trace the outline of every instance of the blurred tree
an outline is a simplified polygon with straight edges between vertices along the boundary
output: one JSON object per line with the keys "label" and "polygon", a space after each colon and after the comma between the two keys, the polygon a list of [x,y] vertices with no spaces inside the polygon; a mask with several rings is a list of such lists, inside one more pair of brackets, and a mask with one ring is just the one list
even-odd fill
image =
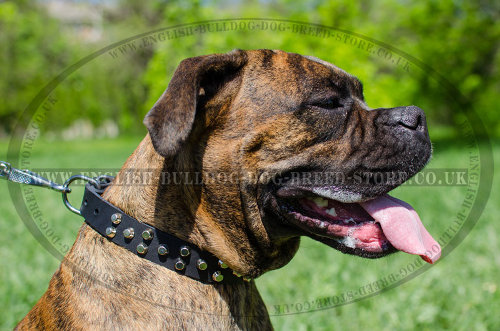
{"label": "blurred tree", "polygon": [[[479,110],[488,126],[491,134],[500,135],[500,108],[495,101],[500,89],[499,55],[500,37],[499,11],[500,3],[491,1],[432,0],[411,4],[403,0],[385,0],[376,3],[343,1],[327,2],[310,2],[302,0],[261,1],[241,2],[217,8],[218,17],[254,17],[279,16],[337,27],[369,36],[401,49],[422,62],[425,70],[421,71],[414,65],[409,73],[395,70],[389,62],[379,57],[370,57],[353,47],[348,47],[306,36],[271,33],[246,32],[215,33],[198,36],[198,40],[183,38],[182,43],[174,42],[159,45],[146,73],[145,82],[149,87],[150,95],[146,102],[150,104],[162,93],[166,69],[170,75],[182,58],[212,51],[222,51],[217,45],[224,45],[228,51],[233,48],[279,48],[293,52],[313,54],[328,60],[357,75],[367,83],[366,93],[368,102],[375,107],[394,106],[409,103],[417,104],[425,109],[434,124],[451,127],[461,121],[463,112]],[[166,25],[213,18],[213,8],[196,3],[179,6],[175,3],[166,6],[164,14]],[[427,69],[433,69],[445,79],[437,82]],[[465,98],[460,98],[450,90],[450,85],[456,87]]]}
{"label": "blurred tree", "polygon": [[[0,2],[0,92],[4,101],[0,104],[0,131],[10,131],[17,115],[49,80],[70,65],[92,52],[119,40],[158,28],[219,18],[250,17],[285,17],[289,19],[318,23],[356,32],[379,40],[405,51],[442,75],[446,82],[436,82],[426,72],[414,67],[409,71],[402,70],[388,61],[363,51],[354,46],[328,39],[288,32],[243,29],[223,32],[208,32],[146,44],[140,39],[135,41],[136,48],[123,52],[116,58],[103,54],[72,74],[57,87],[58,111],[51,113],[44,129],[55,131],[70,125],[78,118],[88,119],[96,126],[108,118],[118,124],[122,133],[143,132],[142,117],[162,93],[178,63],[184,58],[203,54],[228,51],[232,49],[276,48],[323,58],[358,76],[366,83],[366,98],[370,106],[380,107],[414,103],[425,109],[432,123],[454,127],[460,120],[460,111],[479,110],[493,135],[500,136],[500,108],[496,101],[500,87],[500,23],[500,3],[490,0],[431,0],[415,3],[404,0],[383,0],[376,2],[281,0],[224,1],[204,0],[191,1],[169,0],[142,1],[118,0],[101,8],[103,38],[97,42],[79,42],[62,23],[48,16],[35,1]],[[446,81],[461,91],[465,98],[450,95]]]}
{"label": "blurred tree", "polygon": [[18,116],[45,83],[71,63],[74,59],[66,42],[60,35],[58,30],[59,26],[57,22],[38,11],[37,7],[27,1],[5,2],[0,3],[0,54],[0,93],[2,97],[2,103],[0,103],[0,129],[9,132]]}
{"label": "blurred tree", "polygon": [[[437,84],[424,72],[419,75],[413,89],[413,98],[422,102],[427,112],[431,113],[436,122],[449,125],[457,123],[461,118],[460,111],[468,112],[476,109],[483,115],[491,134],[500,135],[500,109],[495,101],[500,90],[500,75],[498,64],[500,60],[500,3],[496,1],[478,1],[434,0],[415,3],[409,9],[406,1],[386,0],[373,9],[379,14],[371,15],[370,23],[377,31],[375,37],[392,44],[420,60],[426,65],[435,70],[463,94],[463,100],[456,95],[449,95],[450,89],[444,84]],[[457,104],[449,101],[458,98],[461,109],[457,109]]]}

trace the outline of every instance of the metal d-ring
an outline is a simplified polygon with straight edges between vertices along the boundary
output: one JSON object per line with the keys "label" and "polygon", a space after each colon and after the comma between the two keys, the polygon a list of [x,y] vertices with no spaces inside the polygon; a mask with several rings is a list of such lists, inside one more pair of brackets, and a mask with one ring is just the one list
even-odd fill
{"label": "metal d-ring", "polygon": [[[70,184],[74,181],[79,179],[84,180],[91,183],[94,186],[99,189],[101,185],[98,181],[93,178],[82,175],[74,175],[67,179],[63,185],[63,187],[69,189]],[[76,214],[81,216],[81,211],[78,209],[72,206],[69,201],[67,195],[67,193],[71,192],[71,190],[67,190],[62,192],[62,198],[63,202],[68,209],[72,212]]]}

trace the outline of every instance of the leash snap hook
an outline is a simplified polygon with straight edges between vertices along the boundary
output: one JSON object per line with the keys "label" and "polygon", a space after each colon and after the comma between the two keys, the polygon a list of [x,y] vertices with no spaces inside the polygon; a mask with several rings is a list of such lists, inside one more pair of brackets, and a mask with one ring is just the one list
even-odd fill
{"label": "leash snap hook", "polygon": [[7,178],[9,175],[11,171],[11,167],[10,163],[4,161],[0,161],[0,176],[4,178]]}
{"label": "leash snap hook", "polygon": [[101,189],[101,184],[99,179],[99,181],[93,178],[85,176],[86,175],[74,175],[67,179],[63,185],[63,187],[67,189],[66,190],[62,192],[62,199],[65,206],[72,212],[80,216],[81,216],[81,211],[73,206],[69,201],[68,198],[67,194],[71,192],[71,189],[68,187],[72,184],[71,183],[77,180],[83,180],[88,182],[98,189]]}
{"label": "leash snap hook", "polygon": [[4,161],[0,161],[0,177],[14,183],[24,184],[48,188],[60,192],[64,192],[69,193],[70,190],[62,185],[56,183],[38,174],[27,169],[19,169],[12,167],[10,163]]}

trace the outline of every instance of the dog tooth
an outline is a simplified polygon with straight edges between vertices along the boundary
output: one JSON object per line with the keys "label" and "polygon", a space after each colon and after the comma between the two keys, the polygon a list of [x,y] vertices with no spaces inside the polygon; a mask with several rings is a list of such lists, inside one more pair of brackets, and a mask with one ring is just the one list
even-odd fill
{"label": "dog tooth", "polygon": [[324,229],[328,226],[327,225],[326,222],[322,221],[321,221],[319,225],[319,228]]}
{"label": "dog tooth", "polygon": [[349,236],[345,237],[342,243],[346,246],[350,248],[355,248],[357,240],[356,239],[351,237],[352,236]]}
{"label": "dog tooth", "polygon": [[333,216],[337,216],[335,208],[329,208],[331,209],[326,209],[325,212],[330,215]]}
{"label": "dog tooth", "polygon": [[347,223],[350,224],[356,224],[355,220],[352,218],[351,218],[347,220]]}
{"label": "dog tooth", "polygon": [[328,205],[328,200],[321,197],[316,197],[312,199],[317,206],[322,207],[327,207]]}

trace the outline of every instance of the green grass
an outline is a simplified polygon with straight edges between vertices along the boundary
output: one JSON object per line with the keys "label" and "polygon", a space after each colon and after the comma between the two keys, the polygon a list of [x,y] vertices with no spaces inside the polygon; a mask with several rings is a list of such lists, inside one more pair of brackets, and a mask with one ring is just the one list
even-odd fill
{"label": "green grass", "polygon": [[[257,280],[258,286],[272,316],[272,322],[277,330],[328,330],[335,329],[366,330],[491,330],[500,329],[500,287],[498,272],[500,265],[499,222],[500,181],[497,176],[493,184],[493,190],[487,207],[480,220],[463,242],[437,264],[419,276],[396,288],[357,302],[324,310],[292,315],[275,315],[277,305],[287,304],[296,308],[321,298],[338,296],[360,288],[392,273],[399,273],[401,268],[417,259],[402,252],[380,260],[368,260],[345,255],[311,240],[303,239],[298,253],[291,263],[279,270],[268,273]],[[6,183],[2,181],[0,185],[0,233],[1,246],[0,255],[2,263],[0,270],[0,330],[11,329],[31,308],[46,289],[51,276],[60,263],[30,233],[18,215],[10,198]],[[141,138],[121,138],[113,141],[47,142],[37,141],[31,160],[32,167],[79,167],[118,168],[135,148]],[[412,203],[428,229],[437,239],[452,221],[465,194],[465,187],[407,187],[398,188],[394,195]],[[63,244],[72,245],[82,220],[64,208],[57,193],[37,188],[36,197],[43,215]],[[468,155],[463,145],[448,143],[435,143],[435,155],[428,167],[459,168],[468,166]],[[8,142],[0,141],[0,159],[5,159],[4,155]],[[500,165],[500,147],[495,146],[495,162]]]}

